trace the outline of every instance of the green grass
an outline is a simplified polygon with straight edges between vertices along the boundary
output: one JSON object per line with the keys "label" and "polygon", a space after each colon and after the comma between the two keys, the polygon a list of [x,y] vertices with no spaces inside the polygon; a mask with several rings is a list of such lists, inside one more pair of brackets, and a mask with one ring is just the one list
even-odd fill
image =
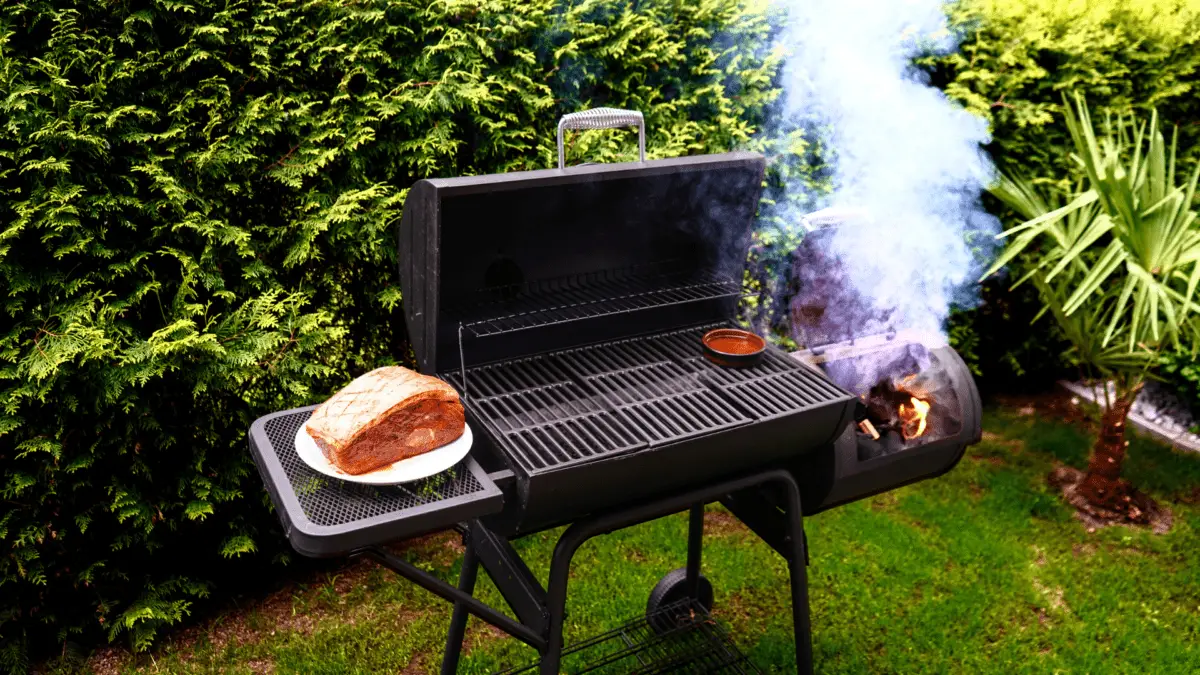
{"label": "green grass", "polygon": [[[822,673],[1200,673],[1200,460],[1137,438],[1131,447],[1127,476],[1174,511],[1174,528],[1165,536],[1118,526],[1088,533],[1046,484],[1045,477],[1057,461],[1083,466],[1089,444],[1086,434],[1073,426],[995,410],[986,415],[987,437],[949,475],[816,516],[806,523],[811,550],[810,583],[817,669]],[[200,639],[175,638],[152,654],[132,657],[122,651],[111,660],[120,672],[278,672],[282,673],[435,672],[449,614],[448,604],[364,562],[335,578],[322,578],[196,631]],[[781,558],[712,506],[703,567],[717,591],[716,615],[730,626],[739,644],[765,672],[793,672],[787,577]],[[612,626],[643,611],[647,594],[659,577],[684,561],[686,518],[679,514],[591,541],[577,555],[569,590],[567,640]],[[488,673],[535,657],[530,649],[473,621],[460,673]],[[445,579],[456,579],[457,557],[448,537],[428,539],[406,553]],[[543,581],[556,532],[516,542]],[[481,574],[479,592],[486,601],[505,607],[495,588]]]}

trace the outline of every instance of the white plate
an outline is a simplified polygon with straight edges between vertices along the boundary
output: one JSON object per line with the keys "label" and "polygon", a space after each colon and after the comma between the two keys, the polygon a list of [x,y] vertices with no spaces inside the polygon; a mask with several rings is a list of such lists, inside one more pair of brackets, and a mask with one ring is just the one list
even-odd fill
{"label": "white plate", "polygon": [[395,462],[389,466],[359,475],[351,475],[340,470],[328,461],[306,429],[306,424],[302,424],[296,433],[295,446],[297,454],[308,466],[325,475],[345,481],[376,485],[394,485],[423,479],[451,468],[468,454],[473,441],[471,428],[464,424],[464,432],[458,439],[426,453]]}

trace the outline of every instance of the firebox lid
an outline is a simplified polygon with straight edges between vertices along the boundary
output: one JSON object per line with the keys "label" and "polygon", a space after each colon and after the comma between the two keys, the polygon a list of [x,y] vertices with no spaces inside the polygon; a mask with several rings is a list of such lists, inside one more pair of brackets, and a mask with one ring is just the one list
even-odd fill
{"label": "firebox lid", "polygon": [[[442,372],[460,365],[460,328],[490,314],[526,316],[541,303],[561,302],[554,291],[596,284],[587,291],[593,298],[607,287],[618,288],[625,270],[641,279],[656,279],[647,269],[695,270],[740,282],[766,163],[758,153],[737,152],[615,164],[590,165],[479,176],[422,180],[411,186],[399,228],[399,260],[404,307],[409,339],[422,372]],[[532,333],[504,341],[480,342],[464,358],[469,363],[515,357],[552,347],[567,348],[576,340],[612,339],[646,332],[656,319],[653,312],[626,313],[617,324],[593,324],[607,334],[589,339],[578,326],[552,335]],[[733,310],[699,302],[695,321],[728,318],[712,315]]]}

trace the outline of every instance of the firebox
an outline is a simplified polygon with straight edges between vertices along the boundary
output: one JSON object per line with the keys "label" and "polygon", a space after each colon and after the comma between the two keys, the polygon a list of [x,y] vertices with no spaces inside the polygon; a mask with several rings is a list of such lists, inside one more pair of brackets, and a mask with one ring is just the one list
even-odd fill
{"label": "firebox", "polygon": [[792,293],[790,305],[793,336],[803,348],[792,355],[858,398],[854,420],[834,443],[833,452],[805,454],[792,462],[792,471],[801,484],[806,515],[944,473],[955,466],[968,446],[981,440],[981,401],[971,373],[959,355],[939,336],[918,331],[890,329],[891,313],[857,293],[831,240],[838,227],[856,227],[853,216],[842,220],[829,213],[808,222],[817,222],[793,256]]}

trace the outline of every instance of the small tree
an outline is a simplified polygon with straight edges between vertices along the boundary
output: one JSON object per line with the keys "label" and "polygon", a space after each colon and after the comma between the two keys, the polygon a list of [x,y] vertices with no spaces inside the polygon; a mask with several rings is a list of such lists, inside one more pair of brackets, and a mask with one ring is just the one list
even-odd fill
{"label": "small tree", "polygon": [[1135,399],[1148,377],[1152,377],[1164,349],[1186,347],[1194,353],[1200,343],[1200,306],[1196,295],[1200,277],[1200,226],[1192,206],[1200,170],[1198,165],[1187,184],[1177,184],[1177,130],[1169,147],[1165,143],[1156,110],[1148,121],[1107,117],[1104,138],[1097,138],[1085,101],[1076,94],[1074,110],[1064,96],[1067,127],[1074,145],[1073,159],[1083,172],[1077,188],[1068,197],[1045,196],[1026,179],[1003,176],[991,191],[1027,221],[1002,233],[1010,242],[985,277],[1017,259],[1024,273],[1015,284],[1034,282],[1047,311],[1060,324],[1073,346],[1070,356],[1098,386],[1097,397],[1102,411],[1100,429],[1086,473],[1074,487],[1077,505],[1097,516],[1144,522],[1153,503],[1120,477],[1126,453],[1125,423]]}

